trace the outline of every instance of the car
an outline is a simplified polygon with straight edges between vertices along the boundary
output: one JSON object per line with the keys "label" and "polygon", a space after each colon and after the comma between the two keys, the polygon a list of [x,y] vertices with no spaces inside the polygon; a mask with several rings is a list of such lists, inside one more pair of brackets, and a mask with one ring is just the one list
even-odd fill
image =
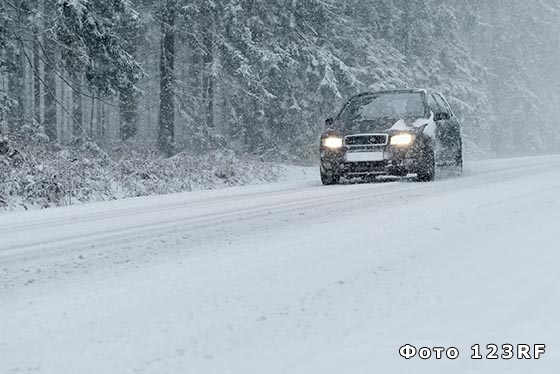
{"label": "car", "polygon": [[326,129],[320,139],[320,171],[322,183],[326,185],[338,184],[342,178],[347,179],[384,176],[407,177],[415,177],[419,181],[425,182],[434,181],[437,168],[451,167],[458,174],[462,174],[463,162],[461,131],[459,121],[441,92],[425,89],[409,89],[361,93],[349,99],[337,116],[326,120]]}

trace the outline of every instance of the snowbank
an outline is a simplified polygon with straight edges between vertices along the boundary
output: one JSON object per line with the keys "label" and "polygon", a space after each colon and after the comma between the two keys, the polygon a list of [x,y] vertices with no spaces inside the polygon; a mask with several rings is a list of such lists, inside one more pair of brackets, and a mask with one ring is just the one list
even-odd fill
{"label": "snowbank", "polygon": [[28,138],[1,138],[0,143],[0,213],[10,211],[68,205],[133,197],[165,194],[179,192],[272,182],[282,180],[301,180],[309,177],[308,167],[293,167],[259,161],[238,159],[231,151],[217,151],[203,155],[191,155],[183,153],[166,160],[153,151],[126,148],[115,149],[107,153],[91,142],[69,147],[63,147],[36,137]]}

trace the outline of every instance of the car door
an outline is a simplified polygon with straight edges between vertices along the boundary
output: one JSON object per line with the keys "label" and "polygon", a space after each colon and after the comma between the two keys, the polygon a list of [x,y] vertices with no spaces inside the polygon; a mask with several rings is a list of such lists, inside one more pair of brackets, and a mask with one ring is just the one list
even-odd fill
{"label": "car door", "polygon": [[462,161],[462,144],[460,123],[450,107],[448,103],[442,95],[436,92],[435,97],[436,99],[449,115],[449,119],[445,121],[445,126],[442,137],[442,142],[444,142],[448,154],[446,158],[446,163],[451,163],[451,165],[455,165]]}
{"label": "car door", "polygon": [[457,145],[458,121],[442,96],[437,93],[432,93],[433,99],[435,103],[434,119],[436,123],[436,142],[437,146],[436,155],[436,162],[440,165],[454,165],[457,152]]}

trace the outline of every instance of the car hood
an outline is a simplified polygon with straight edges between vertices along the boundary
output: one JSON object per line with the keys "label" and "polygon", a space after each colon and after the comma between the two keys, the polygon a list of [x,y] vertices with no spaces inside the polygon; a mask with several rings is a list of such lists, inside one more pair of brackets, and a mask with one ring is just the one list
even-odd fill
{"label": "car hood", "polygon": [[409,131],[413,132],[427,124],[431,120],[424,118],[378,118],[380,119],[366,120],[361,120],[344,123],[337,123],[335,127],[341,135],[343,135],[377,133],[388,133],[396,131]]}

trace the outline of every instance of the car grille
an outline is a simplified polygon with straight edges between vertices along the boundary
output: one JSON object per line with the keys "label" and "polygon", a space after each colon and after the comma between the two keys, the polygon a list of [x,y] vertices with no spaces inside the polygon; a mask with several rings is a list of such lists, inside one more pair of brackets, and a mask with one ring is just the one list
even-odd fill
{"label": "car grille", "polygon": [[365,134],[363,135],[351,135],[345,137],[345,145],[352,147],[359,146],[383,146],[388,144],[388,134]]}

